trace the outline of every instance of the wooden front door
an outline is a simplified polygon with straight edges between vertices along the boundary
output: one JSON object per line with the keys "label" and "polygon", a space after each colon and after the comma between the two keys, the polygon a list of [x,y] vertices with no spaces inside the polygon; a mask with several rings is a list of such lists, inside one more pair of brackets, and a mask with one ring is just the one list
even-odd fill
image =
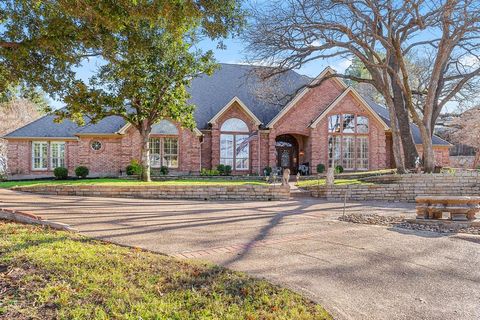
{"label": "wooden front door", "polygon": [[296,174],[298,167],[298,145],[296,140],[293,136],[289,135],[281,135],[276,138],[277,167],[284,169],[289,168],[291,174]]}

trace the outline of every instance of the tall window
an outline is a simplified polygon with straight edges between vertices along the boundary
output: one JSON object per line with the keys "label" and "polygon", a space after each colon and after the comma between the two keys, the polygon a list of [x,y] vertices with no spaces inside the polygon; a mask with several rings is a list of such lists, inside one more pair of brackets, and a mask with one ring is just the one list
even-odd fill
{"label": "tall window", "polygon": [[163,119],[152,126],[151,137],[149,140],[150,152],[150,165],[154,168],[159,168],[163,166],[171,168],[178,168],[178,138],[176,137],[179,133],[175,124],[165,119]]}
{"label": "tall window", "polygon": [[369,117],[352,114],[344,114],[342,115],[333,115],[328,117],[328,128],[329,134],[328,143],[329,151],[328,149],[329,164],[331,167],[333,159],[335,165],[341,165],[347,170],[368,170],[369,166],[368,160],[369,158],[369,140],[368,136],[369,130]]}
{"label": "tall window", "polygon": [[48,142],[32,142],[32,168],[35,170],[47,170],[48,168]]}
{"label": "tall window", "polygon": [[51,142],[50,145],[50,158],[51,168],[53,169],[59,167],[65,167],[65,143],[63,142]]}
{"label": "tall window", "polygon": [[165,166],[171,168],[178,168],[178,138],[174,137],[153,137],[149,139],[150,147],[150,165],[154,168],[160,168],[161,166]]}
{"label": "tall window", "polygon": [[178,139],[169,137],[170,138],[164,138],[163,141],[163,157],[162,162],[163,162],[165,166],[172,168],[177,168],[178,166]]}
{"label": "tall window", "polygon": [[249,130],[244,121],[236,118],[232,118],[225,121],[221,127],[220,144],[220,163],[222,164],[231,166],[235,170],[249,170]]}

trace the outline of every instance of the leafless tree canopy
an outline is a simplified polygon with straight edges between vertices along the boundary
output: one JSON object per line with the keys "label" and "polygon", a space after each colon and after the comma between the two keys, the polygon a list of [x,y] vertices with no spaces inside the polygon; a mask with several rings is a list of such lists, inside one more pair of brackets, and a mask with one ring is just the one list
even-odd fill
{"label": "leafless tree canopy", "polygon": [[[402,121],[408,118],[408,112],[420,129],[424,143],[426,170],[433,169],[434,157],[431,140],[435,121],[446,104],[456,99],[462,99],[462,95],[476,87],[480,73],[480,0],[410,0],[398,1],[390,0],[284,0],[270,1],[268,5],[252,9],[252,25],[245,37],[249,45],[250,59],[278,67],[278,71],[298,68],[311,61],[335,57],[350,59],[357,58],[364,64],[371,77],[365,78],[342,74],[336,76],[373,85],[383,96],[394,120],[392,128],[395,144],[407,143],[397,136],[401,134],[409,133],[401,130],[405,125]],[[412,76],[411,57],[415,57],[422,69],[422,77]],[[395,159],[398,165],[400,148],[397,147]]]}
{"label": "leafless tree canopy", "polygon": [[456,143],[467,145],[475,148],[476,152],[476,156],[474,164],[475,168],[480,162],[480,107],[476,107],[465,112],[459,117],[453,120],[452,125],[456,127],[456,130],[452,134],[452,140]]}
{"label": "leafless tree canopy", "polygon": [[[40,117],[41,114],[38,109],[37,105],[25,99],[15,99],[8,102],[0,104],[0,137],[22,126],[27,124]],[[6,149],[7,145],[5,140],[0,139],[0,177],[4,174],[6,162]]]}

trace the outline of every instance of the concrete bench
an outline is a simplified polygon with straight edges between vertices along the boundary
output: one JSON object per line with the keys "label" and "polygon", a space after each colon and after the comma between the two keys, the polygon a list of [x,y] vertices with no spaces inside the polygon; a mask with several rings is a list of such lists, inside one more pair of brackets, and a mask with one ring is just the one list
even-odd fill
{"label": "concrete bench", "polygon": [[417,219],[441,219],[444,212],[449,213],[451,220],[458,221],[474,220],[476,215],[480,210],[480,197],[466,196],[420,196],[415,198],[416,202]]}

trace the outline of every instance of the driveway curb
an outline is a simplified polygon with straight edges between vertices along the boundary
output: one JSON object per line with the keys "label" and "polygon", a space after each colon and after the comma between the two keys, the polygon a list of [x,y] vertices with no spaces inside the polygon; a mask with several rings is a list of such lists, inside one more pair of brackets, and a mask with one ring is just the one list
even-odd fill
{"label": "driveway curb", "polygon": [[12,209],[4,208],[0,208],[0,219],[35,225],[39,225],[46,226],[50,227],[54,229],[75,232],[79,232],[67,224],[52,221],[43,219],[42,217],[29,212],[17,211]]}

